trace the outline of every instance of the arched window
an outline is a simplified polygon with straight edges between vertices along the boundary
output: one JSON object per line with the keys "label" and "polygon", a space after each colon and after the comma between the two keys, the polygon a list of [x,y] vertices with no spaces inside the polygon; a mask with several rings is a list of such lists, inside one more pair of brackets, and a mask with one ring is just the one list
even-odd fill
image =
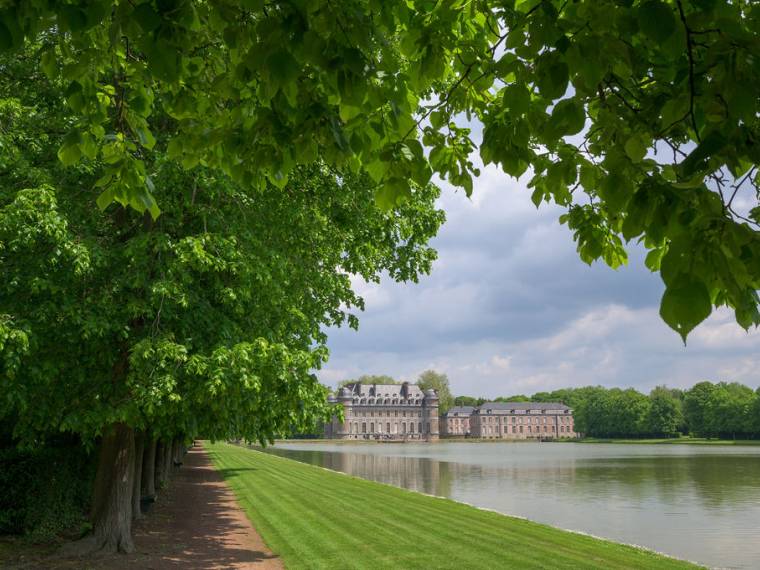
{"label": "arched window", "polygon": [[374,422],[371,422],[370,425],[370,433],[374,433],[375,429],[374,431],[374,424],[375,426]]}
{"label": "arched window", "polygon": [[418,433],[422,434],[423,433],[422,422],[419,422],[418,425]]}
{"label": "arched window", "polygon": [[366,404],[366,399],[364,398],[363,397],[360,401],[361,404]]}
{"label": "arched window", "polygon": [[388,422],[386,422],[386,431],[387,433],[391,433],[391,424]]}
{"label": "arched window", "polygon": [[409,427],[410,433],[414,433],[414,422],[410,422]]}
{"label": "arched window", "polygon": [[367,429],[367,425],[366,422],[363,422],[362,425],[362,433],[366,433],[367,432],[366,427]]}
{"label": "arched window", "polygon": [[405,434],[406,432],[406,422],[402,422],[401,424],[402,432],[400,433]]}
{"label": "arched window", "polygon": [[390,399],[388,398],[387,397],[384,401],[384,403],[387,404],[385,405],[390,404]]}

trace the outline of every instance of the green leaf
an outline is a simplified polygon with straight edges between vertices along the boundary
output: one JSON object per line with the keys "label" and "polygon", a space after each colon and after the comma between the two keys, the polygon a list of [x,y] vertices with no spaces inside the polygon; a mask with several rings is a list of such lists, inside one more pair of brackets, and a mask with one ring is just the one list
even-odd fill
{"label": "green leaf", "polygon": [[62,146],[59,149],[57,154],[60,161],[66,166],[72,165],[79,161],[82,155],[82,151],[79,144],[82,142],[82,137],[80,132],[76,130],[72,130],[64,137]]}
{"label": "green leaf", "polygon": [[57,75],[58,69],[58,62],[55,53],[53,49],[48,49],[42,54],[40,66],[45,74],[48,78],[53,79]]}
{"label": "green leaf", "polygon": [[709,292],[704,283],[691,274],[681,272],[666,289],[661,300],[660,314],[664,321],[680,335],[685,343],[688,335],[695,327],[709,316],[712,310],[712,305]]}
{"label": "green leaf", "polygon": [[642,161],[646,155],[649,145],[646,136],[635,134],[626,141],[624,148],[626,153],[633,162],[637,163]]}
{"label": "green leaf", "polygon": [[567,64],[561,60],[560,55],[556,52],[548,52],[539,57],[536,65],[535,80],[537,86],[542,96],[549,99],[555,99],[561,97],[567,89],[569,78],[569,72]]}
{"label": "green leaf", "polygon": [[138,137],[138,139],[141,145],[148,149],[152,149],[154,147],[156,140],[150,130],[146,127],[136,127],[135,131]]}
{"label": "green leaf", "polygon": [[154,9],[150,2],[144,2],[136,7],[132,13],[132,17],[145,32],[151,32],[160,26],[162,21],[160,16]]}
{"label": "green leaf", "polygon": [[686,178],[690,178],[697,172],[706,168],[708,159],[726,146],[728,142],[721,132],[714,130],[709,133],[702,141],[683,161],[680,165],[680,172],[682,177]]}
{"label": "green leaf", "polygon": [[553,109],[550,121],[551,130],[555,135],[559,137],[576,134],[582,130],[585,124],[585,112],[583,104],[574,98],[560,101]]}
{"label": "green leaf", "polygon": [[102,212],[113,202],[114,198],[114,191],[113,186],[105,190],[100,194],[96,200],[96,203]]}
{"label": "green leaf", "polygon": [[279,50],[268,57],[266,62],[270,77],[276,87],[280,87],[296,79],[300,71],[300,67],[298,63],[288,51],[283,50]]}
{"label": "green leaf", "polygon": [[179,53],[176,48],[164,40],[157,40],[152,46],[148,54],[149,69],[154,76],[159,79],[171,83],[175,82],[179,79],[180,65],[180,58]]}
{"label": "green leaf", "polygon": [[665,3],[658,0],[650,0],[640,6],[637,14],[638,18],[639,26],[643,33],[656,42],[662,42],[668,39],[675,30],[675,17],[672,8]]}

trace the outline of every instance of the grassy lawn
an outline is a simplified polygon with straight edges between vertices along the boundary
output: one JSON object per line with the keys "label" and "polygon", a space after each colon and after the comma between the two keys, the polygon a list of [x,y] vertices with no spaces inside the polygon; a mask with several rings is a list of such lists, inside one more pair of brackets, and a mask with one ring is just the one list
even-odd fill
{"label": "grassy lawn", "polygon": [[288,569],[303,568],[409,569],[468,568],[694,568],[690,564],[631,547],[563,531],[547,526],[482,510],[449,500],[436,498],[348,476],[257,451],[225,444],[205,444],[215,465],[228,481],[249,518],[272,550],[281,556]]}

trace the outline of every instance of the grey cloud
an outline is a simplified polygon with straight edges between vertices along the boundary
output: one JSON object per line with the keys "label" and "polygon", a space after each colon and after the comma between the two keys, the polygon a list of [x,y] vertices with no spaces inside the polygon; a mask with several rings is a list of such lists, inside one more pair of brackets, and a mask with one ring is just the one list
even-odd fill
{"label": "grey cloud", "polygon": [[661,279],[644,268],[642,248],[630,246],[630,265],[615,272],[600,263],[590,267],[579,261],[569,229],[558,224],[559,208],[546,206],[534,209],[523,181],[517,183],[489,167],[477,183],[472,201],[446,187],[440,201],[449,219],[434,243],[440,253],[432,274],[417,284],[396,284],[385,278],[380,285],[357,284],[368,304],[357,333],[347,329],[330,330],[331,361],[320,375],[328,383],[365,373],[385,373],[410,379],[428,366],[448,372],[456,392],[492,396],[595,383],[647,388],[666,381],[669,385],[689,385],[705,377],[720,379],[726,375],[754,386],[760,383],[756,350],[758,335],[746,335],[723,313],[698,330],[687,348],[658,318],[657,308],[662,290]]}

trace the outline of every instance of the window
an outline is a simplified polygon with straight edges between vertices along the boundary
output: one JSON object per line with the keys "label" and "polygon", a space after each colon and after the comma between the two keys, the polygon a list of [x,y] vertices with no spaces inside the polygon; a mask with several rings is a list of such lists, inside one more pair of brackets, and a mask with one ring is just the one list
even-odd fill
{"label": "window", "polygon": [[394,412],[394,416],[397,417],[398,417],[398,410],[395,410]]}
{"label": "window", "polygon": [[414,423],[412,422],[410,422],[409,427],[410,433],[414,433]]}
{"label": "window", "polygon": [[391,432],[391,425],[388,421],[386,424],[386,432],[389,433]]}
{"label": "window", "polygon": [[366,431],[367,426],[366,422],[363,422],[362,425],[362,433],[366,433],[367,429]]}
{"label": "window", "polygon": [[373,421],[371,424],[370,422],[370,433],[374,433],[375,429],[374,431],[374,427],[375,425]]}

